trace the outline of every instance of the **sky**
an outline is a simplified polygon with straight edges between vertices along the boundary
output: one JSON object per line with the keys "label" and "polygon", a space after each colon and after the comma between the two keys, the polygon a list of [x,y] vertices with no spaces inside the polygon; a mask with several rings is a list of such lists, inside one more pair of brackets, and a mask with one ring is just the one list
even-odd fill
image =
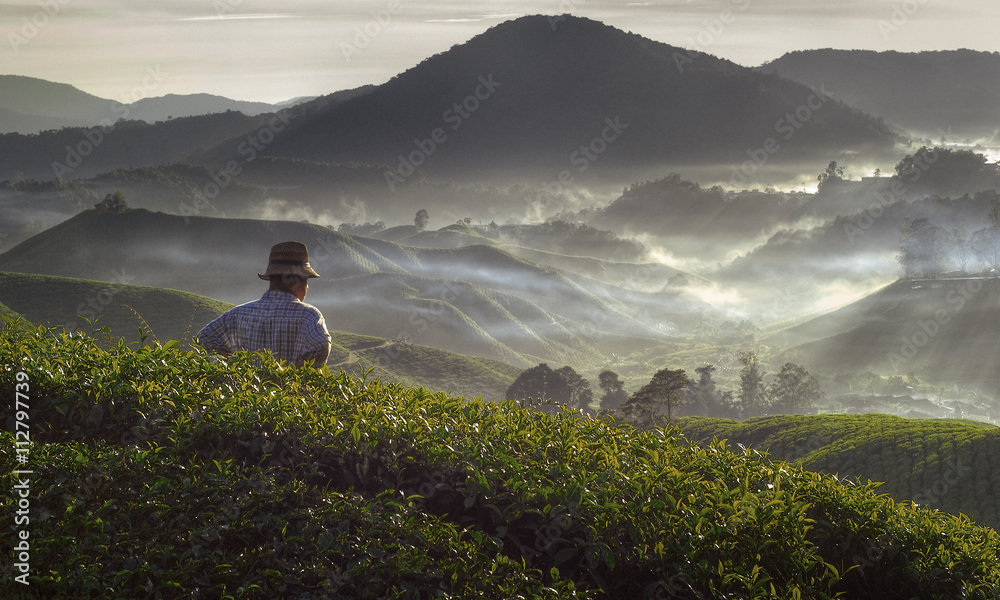
{"label": "sky", "polygon": [[526,14],[569,14],[591,18],[650,39],[723,57],[745,66],[757,66],[790,51],[824,48],[913,51],[963,49],[1000,52],[1000,36],[996,35],[1000,4],[997,0],[658,0],[643,2],[611,2],[595,0],[559,0],[487,2],[380,0],[353,2],[333,0],[0,0],[0,74],[24,75],[72,85],[91,94],[124,102],[169,94],[210,93],[240,100],[279,102],[302,96],[315,96],[369,84],[379,84],[435,54],[462,43],[500,23]]}

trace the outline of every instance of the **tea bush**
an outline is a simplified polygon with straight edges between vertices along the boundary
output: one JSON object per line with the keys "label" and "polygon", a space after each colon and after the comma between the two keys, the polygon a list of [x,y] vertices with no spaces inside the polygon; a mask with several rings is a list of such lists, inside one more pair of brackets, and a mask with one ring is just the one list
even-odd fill
{"label": "tea bush", "polygon": [[[225,361],[171,344],[138,347],[10,324],[0,336],[0,394],[13,399],[17,371],[30,379],[31,467],[30,586],[13,581],[8,560],[0,593],[4,598],[692,598],[982,598],[1000,598],[1000,536],[965,519],[899,504],[869,486],[850,484],[751,453],[732,453],[721,443],[690,445],[675,431],[645,431],[568,412],[547,416],[512,403],[484,403],[325,370],[288,368],[267,357],[240,353]],[[3,490],[15,486],[14,435],[3,437]],[[10,515],[14,497],[3,494]]]}

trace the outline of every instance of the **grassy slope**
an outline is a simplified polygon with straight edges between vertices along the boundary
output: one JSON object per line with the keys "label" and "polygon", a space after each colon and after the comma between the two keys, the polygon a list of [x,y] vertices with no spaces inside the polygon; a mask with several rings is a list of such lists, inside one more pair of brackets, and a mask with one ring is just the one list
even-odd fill
{"label": "grassy slope", "polygon": [[146,335],[165,341],[190,339],[199,329],[233,305],[186,292],[149,287],[72,278],[0,272],[0,301],[32,323],[63,327],[72,331],[91,332],[91,327],[81,316],[96,322],[97,326],[110,328],[112,336],[136,339],[142,324],[136,313],[142,317],[148,327]]}
{"label": "grassy slope", "polygon": [[[640,432],[604,421],[535,413],[510,404],[481,403],[307,369],[282,369],[238,355],[227,364],[177,349],[101,347],[87,337],[6,330],[0,336],[0,393],[13,398],[16,382],[26,383],[31,419],[31,587],[0,581],[0,595],[9,598],[237,597],[242,598],[510,598],[832,598],[996,598],[1000,583],[1000,536],[961,519],[896,503],[872,490],[750,455],[686,445],[674,433]],[[13,452],[1,453],[3,489],[15,489]],[[14,436],[4,433],[3,448],[14,448]]]}
{"label": "grassy slope", "polygon": [[0,301],[0,317],[4,317],[17,318],[22,316],[5,305]]}
{"label": "grassy slope", "polygon": [[885,482],[879,489],[898,500],[910,500],[954,514],[966,514],[982,524],[1000,529],[1000,428],[980,422],[954,419],[912,420],[881,414],[857,415],[780,416],[751,418],[742,422],[693,417],[684,420],[682,427],[686,435],[695,440],[727,439],[731,445],[739,444],[767,452],[772,458],[791,462],[803,468],[864,480]]}

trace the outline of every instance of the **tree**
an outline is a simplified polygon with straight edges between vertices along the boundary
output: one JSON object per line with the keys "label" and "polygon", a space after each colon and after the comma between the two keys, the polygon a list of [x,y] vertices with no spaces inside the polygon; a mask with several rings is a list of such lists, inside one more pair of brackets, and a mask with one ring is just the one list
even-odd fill
{"label": "tree", "polygon": [[588,413],[590,412],[590,405],[593,399],[593,393],[590,382],[583,377],[570,366],[565,366],[556,370],[555,373],[562,376],[569,389],[569,399],[567,403],[571,406],[579,408]]}
{"label": "tree", "polygon": [[93,207],[99,212],[122,213],[130,211],[131,209],[126,200],[124,195],[119,190],[106,195],[102,201]]}
{"label": "tree", "polygon": [[603,411],[615,410],[629,399],[624,387],[624,383],[620,378],[618,374],[610,370],[605,370],[599,374],[599,386],[604,393],[600,400],[600,409]]}
{"label": "tree", "polygon": [[507,390],[506,399],[531,400],[541,402],[550,399],[555,403],[562,404],[569,404],[571,397],[571,390],[563,375],[553,370],[545,362],[523,371]]}
{"label": "tree", "polygon": [[822,190],[822,187],[843,181],[844,171],[843,167],[838,167],[836,160],[830,162],[826,169],[817,176],[818,183],[818,190]]}
{"label": "tree", "polygon": [[900,243],[897,254],[897,258],[904,270],[904,277],[909,278],[916,277],[935,278],[943,269],[946,244],[946,236],[941,228],[935,225],[925,218],[911,220],[907,219],[900,228]]}
{"label": "tree", "polygon": [[419,231],[423,231],[425,228],[429,220],[429,216],[428,211],[424,209],[419,209],[416,213],[414,221],[415,228]]}
{"label": "tree", "polygon": [[786,363],[775,377],[770,389],[772,405],[786,414],[797,414],[810,407],[814,406],[824,395],[820,387],[819,381],[802,366],[791,363]]}
{"label": "tree", "polygon": [[993,198],[992,207],[989,213],[991,225],[976,231],[972,235],[970,242],[971,251],[977,258],[983,271],[987,274],[991,272],[994,277],[1000,276],[1000,200]]}
{"label": "tree", "polygon": [[1000,228],[992,226],[978,230],[972,234],[971,241],[971,249],[977,258],[984,273],[988,273],[992,272],[995,277],[998,273],[998,266],[1000,266]]}
{"label": "tree", "polygon": [[741,383],[739,393],[740,406],[744,417],[756,416],[763,403],[764,397],[763,379],[764,371],[760,368],[759,359],[754,351],[744,351],[737,354],[737,359],[743,366],[740,372]]}
{"label": "tree", "polygon": [[623,407],[623,412],[630,416],[641,426],[655,425],[655,417],[665,408],[667,412],[667,421],[672,419],[672,409],[683,404],[683,391],[691,381],[683,369],[675,370],[663,369],[656,372],[650,381],[633,395]]}
{"label": "tree", "polygon": [[713,377],[716,368],[710,364],[695,369],[695,373],[699,376],[698,381],[691,381],[686,392],[685,408],[686,414],[702,416],[722,416],[726,412],[723,404],[723,400],[716,387]]}
{"label": "tree", "polygon": [[967,266],[972,250],[970,237],[964,229],[958,228],[952,228],[949,233],[949,240],[953,254],[963,275],[967,273]]}

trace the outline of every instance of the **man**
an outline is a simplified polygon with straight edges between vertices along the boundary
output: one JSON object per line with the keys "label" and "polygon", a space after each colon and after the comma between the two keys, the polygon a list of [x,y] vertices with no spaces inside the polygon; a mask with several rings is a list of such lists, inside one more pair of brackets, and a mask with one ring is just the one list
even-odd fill
{"label": "man", "polygon": [[264,274],[257,274],[261,279],[269,281],[269,288],[259,300],[237,306],[206,325],[197,335],[202,346],[226,357],[239,350],[270,351],[277,358],[294,364],[299,367],[308,364],[318,368],[325,364],[331,349],[331,340],[322,313],[315,307],[303,302],[308,289],[308,280],[320,276],[310,267],[306,245],[290,240],[271,247],[268,266]]}

